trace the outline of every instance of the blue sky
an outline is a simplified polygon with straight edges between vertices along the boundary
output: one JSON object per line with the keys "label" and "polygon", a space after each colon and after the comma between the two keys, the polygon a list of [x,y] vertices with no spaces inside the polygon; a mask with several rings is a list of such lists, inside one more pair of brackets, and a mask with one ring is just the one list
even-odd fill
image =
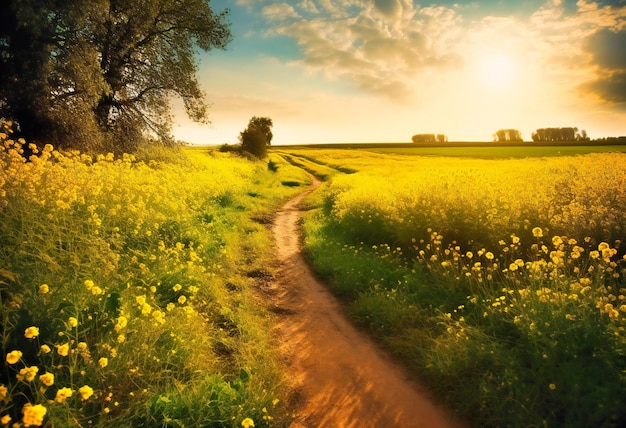
{"label": "blue sky", "polygon": [[182,140],[200,144],[233,144],[252,116],[268,116],[274,121],[274,144],[395,141],[408,141],[416,133],[445,133],[452,140],[489,141],[496,129],[517,128],[527,140],[538,127],[575,126],[586,130],[591,137],[626,135],[626,1],[551,0],[454,2],[450,1],[368,0],[305,0],[285,1],[247,0],[212,0],[214,11],[229,9],[233,40],[225,50],[200,54],[198,76],[209,105],[210,125],[198,125],[177,114],[174,132]]}

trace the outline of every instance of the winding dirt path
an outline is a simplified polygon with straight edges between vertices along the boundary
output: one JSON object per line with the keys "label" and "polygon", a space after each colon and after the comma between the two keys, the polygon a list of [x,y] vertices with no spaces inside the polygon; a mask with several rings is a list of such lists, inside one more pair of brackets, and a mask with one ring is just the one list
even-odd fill
{"label": "winding dirt path", "polygon": [[371,340],[348,323],[338,302],[313,275],[301,254],[301,233],[299,225],[302,213],[298,208],[301,201],[320,184],[316,179],[309,189],[288,202],[277,214],[273,226],[280,266],[276,281],[271,285],[273,310],[278,314],[277,336],[286,359],[288,374],[295,392],[296,419],[291,428],[327,427],[334,428],[371,427],[434,428],[463,427],[437,406],[410,380],[403,370],[382,353]]}

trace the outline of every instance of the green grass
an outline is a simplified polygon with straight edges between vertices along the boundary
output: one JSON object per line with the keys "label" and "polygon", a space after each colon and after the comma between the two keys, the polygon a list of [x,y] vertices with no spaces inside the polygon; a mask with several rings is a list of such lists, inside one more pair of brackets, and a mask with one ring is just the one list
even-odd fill
{"label": "green grass", "polygon": [[[435,147],[431,146],[422,147],[410,144],[362,143],[364,144],[346,144],[295,146],[275,147],[307,158],[306,152],[313,150],[327,149],[368,151],[373,153],[390,154],[397,154],[413,156],[457,157],[478,158],[507,158],[568,156],[592,153],[611,153],[615,152],[622,153],[626,152],[626,145],[531,145],[503,146],[491,143],[482,143],[478,144],[468,143],[455,143],[448,147],[444,146]],[[341,166],[333,165],[340,168]]]}

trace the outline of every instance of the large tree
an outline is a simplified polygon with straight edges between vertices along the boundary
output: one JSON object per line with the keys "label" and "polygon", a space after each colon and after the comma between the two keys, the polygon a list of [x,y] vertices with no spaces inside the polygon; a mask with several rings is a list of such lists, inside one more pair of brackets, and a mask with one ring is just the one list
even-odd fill
{"label": "large tree", "polygon": [[224,48],[231,38],[226,11],[215,14],[206,0],[8,0],[0,11],[0,115],[18,120],[26,138],[37,140],[55,139],[59,144],[97,150],[133,150],[139,142],[149,135],[158,137],[162,141],[170,140],[171,121],[169,100],[173,95],[182,98],[188,114],[194,120],[203,121],[207,119],[206,104],[196,78],[196,47],[205,50]]}

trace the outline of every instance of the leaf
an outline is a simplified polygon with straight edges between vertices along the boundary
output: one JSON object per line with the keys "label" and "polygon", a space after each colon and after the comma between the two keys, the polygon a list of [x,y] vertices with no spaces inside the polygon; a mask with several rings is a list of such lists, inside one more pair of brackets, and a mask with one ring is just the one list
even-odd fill
{"label": "leaf", "polygon": [[0,269],[0,276],[5,277],[3,278],[7,279],[12,282],[15,282],[15,276],[11,271],[4,269]]}

